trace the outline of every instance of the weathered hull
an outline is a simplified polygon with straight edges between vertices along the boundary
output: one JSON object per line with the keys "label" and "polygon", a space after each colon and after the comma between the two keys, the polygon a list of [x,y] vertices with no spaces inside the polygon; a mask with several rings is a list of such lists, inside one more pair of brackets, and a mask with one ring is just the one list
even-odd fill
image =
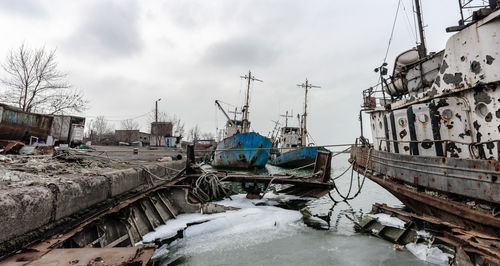
{"label": "weathered hull", "polygon": [[212,167],[225,168],[235,168],[244,169],[261,168],[265,166],[270,156],[270,149],[272,145],[271,141],[265,137],[253,132],[243,133],[234,135],[223,140],[218,144],[211,163]]}
{"label": "weathered hull", "polygon": [[[500,237],[500,218],[491,214],[492,211],[485,211],[478,207],[474,208],[467,206],[464,202],[479,200],[494,207],[497,203],[498,191],[498,183],[490,178],[491,172],[499,172],[498,161],[472,160],[402,155],[372,150],[370,153],[369,148],[353,147],[350,161],[355,164],[355,169],[362,174],[368,169],[366,177],[380,185],[400,200],[415,213],[439,218],[445,221],[462,226],[467,230],[473,230]],[[440,193],[425,193],[424,189],[436,191]],[[404,183],[414,185],[417,189],[408,188]],[[401,160],[394,164],[395,156]]]}
{"label": "weathered hull", "polygon": [[286,168],[292,168],[303,167],[309,165],[312,167],[314,166],[312,165],[315,161],[316,155],[318,150],[325,151],[327,150],[323,147],[303,147],[293,150],[285,152],[270,162],[270,164],[281,167]]}

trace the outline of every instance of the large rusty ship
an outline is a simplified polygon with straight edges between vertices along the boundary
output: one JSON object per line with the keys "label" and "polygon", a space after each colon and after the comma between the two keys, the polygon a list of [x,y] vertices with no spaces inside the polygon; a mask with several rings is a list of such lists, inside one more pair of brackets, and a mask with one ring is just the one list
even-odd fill
{"label": "large rusty ship", "polygon": [[396,57],[392,75],[388,75],[386,62],[375,70],[380,74],[380,83],[363,91],[363,102],[360,118],[369,116],[372,142],[363,136],[363,122],[361,122],[361,136],[352,148],[350,160],[356,170],[389,191],[416,214],[439,219],[446,223],[456,224],[472,234],[485,236],[499,244],[500,234],[500,55],[500,6],[498,1],[490,1],[488,5],[476,9],[470,18],[462,18],[457,26],[447,28],[447,32],[454,32],[447,42],[444,50],[432,54],[426,51],[418,3],[416,0],[420,29],[420,44]]}

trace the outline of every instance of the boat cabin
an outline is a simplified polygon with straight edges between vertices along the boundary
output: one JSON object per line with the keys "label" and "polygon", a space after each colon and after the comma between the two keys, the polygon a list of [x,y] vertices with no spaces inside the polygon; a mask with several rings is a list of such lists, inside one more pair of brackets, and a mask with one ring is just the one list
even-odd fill
{"label": "boat cabin", "polygon": [[300,128],[298,127],[282,127],[280,131],[280,136],[277,143],[279,148],[296,148],[301,146],[302,141]]}
{"label": "boat cabin", "polygon": [[[230,121],[227,121],[225,126],[224,133],[224,138],[230,137],[238,133],[240,133],[242,132],[243,122],[242,120],[234,120],[234,119]],[[250,128],[250,122],[249,120],[248,125]],[[235,128],[232,123],[235,123],[233,124],[237,126]]]}

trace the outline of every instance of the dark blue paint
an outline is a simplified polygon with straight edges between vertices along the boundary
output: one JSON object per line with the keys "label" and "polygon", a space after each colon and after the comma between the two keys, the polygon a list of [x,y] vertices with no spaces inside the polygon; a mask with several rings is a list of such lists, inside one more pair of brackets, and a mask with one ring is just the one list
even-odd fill
{"label": "dark blue paint", "polygon": [[316,154],[318,150],[325,151],[327,150],[323,147],[303,147],[288,151],[283,153],[271,162],[272,165],[283,167],[300,167],[305,166],[311,164],[315,162]]}

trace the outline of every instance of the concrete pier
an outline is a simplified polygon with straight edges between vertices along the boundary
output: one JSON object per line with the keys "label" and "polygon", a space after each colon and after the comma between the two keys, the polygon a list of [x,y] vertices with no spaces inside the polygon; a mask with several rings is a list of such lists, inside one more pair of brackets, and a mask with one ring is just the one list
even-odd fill
{"label": "concrete pier", "polygon": [[180,170],[184,168],[186,162],[182,161],[160,162],[147,162],[127,168],[121,169],[106,168],[90,173],[48,176],[44,174],[24,174],[22,178],[12,179],[15,181],[3,181],[0,190],[0,223],[4,229],[0,231],[0,243],[4,246],[22,236],[49,224],[65,218],[94,205],[125,193],[145,190],[165,181],[157,178],[176,175],[174,169]]}

